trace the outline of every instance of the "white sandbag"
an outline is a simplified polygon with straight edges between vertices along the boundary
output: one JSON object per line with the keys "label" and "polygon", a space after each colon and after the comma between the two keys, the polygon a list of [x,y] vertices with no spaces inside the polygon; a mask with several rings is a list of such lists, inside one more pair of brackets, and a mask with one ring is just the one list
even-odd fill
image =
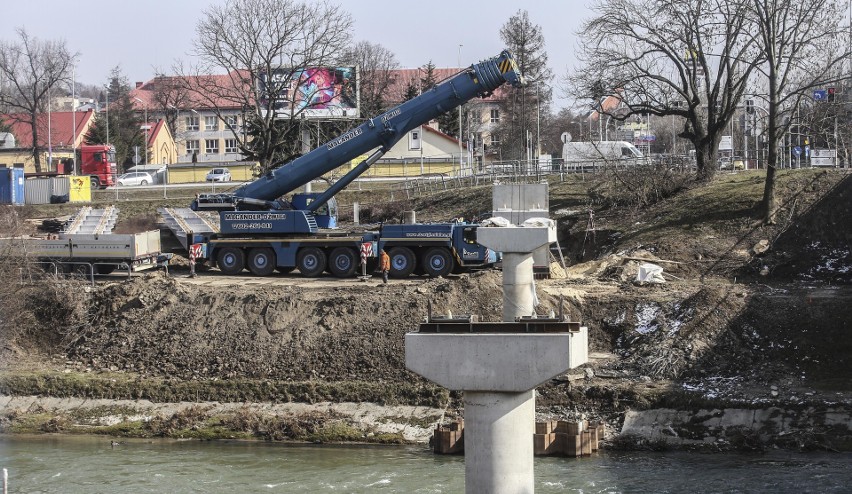
{"label": "white sandbag", "polygon": [[503,217],[496,216],[487,219],[481,222],[481,226],[488,227],[507,227],[511,225],[511,223],[508,219]]}
{"label": "white sandbag", "polygon": [[528,219],[523,222],[522,226],[529,227],[545,227],[549,228],[555,226],[554,220],[544,217],[534,217]]}
{"label": "white sandbag", "polygon": [[658,265],[650,263],[641,263],[639,267],[635,281],[641,283],[665,283],[665,280],[663,276],[663,268]]}

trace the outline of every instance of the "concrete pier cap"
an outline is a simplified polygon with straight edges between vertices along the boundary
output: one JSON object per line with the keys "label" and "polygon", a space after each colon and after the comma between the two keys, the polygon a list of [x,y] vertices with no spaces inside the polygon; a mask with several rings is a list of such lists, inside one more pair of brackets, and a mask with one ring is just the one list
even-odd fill
{"label": "concrete pier cap", "polygon": [[574,362],[571,358],[573,348],[583,348],[582,344],[587,342],[586,333],[493,333],[479,332],[450,334],[409,333],[405,334],[405,362],[408,369],[450,390],[505,392],[521,392],[529,390],[572,368],[586,362],[574,349]]}
{"label": "concrete pier cap", "polygon": [[477,242],[495,251],[505,253],[531,253],[540,247],[549,245],[557,240],[555,222],[548,218],[530,218],[520,225],[494,226],[477,228]]}

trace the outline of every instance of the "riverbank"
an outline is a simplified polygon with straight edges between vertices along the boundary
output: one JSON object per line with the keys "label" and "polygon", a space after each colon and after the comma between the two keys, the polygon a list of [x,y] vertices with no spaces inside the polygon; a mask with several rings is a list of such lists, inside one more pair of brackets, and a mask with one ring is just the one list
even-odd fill
{"label": "riverbank", "polygon": [[[590,328],[591,362],[538,387],[537,414],[540,419],[604,419],[613,433],[609,448],[690,448],[706,445],[722,450],[775,448],[849,450],[852,401],[852,224],[852,180],[845,174],[803,170],[781,175],[780,191],[786,200],[779,225],[760,225],[753,211],[761,186],[759,174],[729,175],[642,209],[599,207],[590,217],[583,183],[551,183],[551,206],[570,265],[564,277],[536,281],[540,314],[564,312]],[[431,304],[435,313],[476,314],[484,321],[500,321],[503,307],[499,271],[393,281],[387,284],[330,278],[308,280],[292,275],[226,277],[205,273],[191,280],[180,262],[167,275],[156,271],[131,278],[104,277],[93,287],[81,281],[41,278],[21,285],[18,267],[7,265],[0,291],[4,312],[0,358],[0,433],[83,431],[128,437],[246,438],[290,441],[423,442],[436,423],[464,416],[458,395],[434,386],[404,369],[404,334],[416,329]],[[483,187],[470,191],[454,191],[399,208],[470,214],[487,207],[490,189]],[[663,265],[666,284],[634,283],[640,261]],[[719,410],[728,417],[753,415],[724,427],[712,425]]]}

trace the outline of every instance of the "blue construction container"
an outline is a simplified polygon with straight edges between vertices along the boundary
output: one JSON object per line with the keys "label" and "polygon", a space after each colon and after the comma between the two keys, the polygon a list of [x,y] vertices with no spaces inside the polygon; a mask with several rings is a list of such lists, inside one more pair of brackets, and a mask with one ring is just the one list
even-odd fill
{"label": "blue construction container", "polygon": [[0,204],[6,204],[23,205],[25,201],[24,184],[24,169],[21,167],[14,167],[12,168],[0,168]]}

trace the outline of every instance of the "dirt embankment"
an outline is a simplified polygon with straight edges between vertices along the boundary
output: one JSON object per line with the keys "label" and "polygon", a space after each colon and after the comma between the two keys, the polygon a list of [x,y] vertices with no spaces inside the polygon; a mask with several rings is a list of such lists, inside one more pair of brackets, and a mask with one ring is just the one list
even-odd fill
{"label": "dirt embankment", "polygon": [[[542,315],[564,303],[567,313],[589,326],[592,361],[539,388],[538,412],[546,417],[603,417],[617,430],[628,412],[663,408],[692,409],[781,407],[786,410],[833,407],[848,411],[852,405],[850,382],[852,256],[849,252],[852,182],[849,176],[805,172],[785,176],[781,184],[784,201],[778,226],[760,226],[753,209],[760,190],[759,177],[731,176],[642,210],[590,210],[567,184],[552,183],[553,216],[558,219],[561,241],[572,264],[567,277],[537,283]],[[215,429],[209,423],[227,424],[225,436],[240,431],[253,437],[354,439],[377,432],[363,427],[322,436],[320,423],[357,423],[353,416],[337,410],[276,421],[262,410],[264,403],[364,402],[424,407],[403,417],[383,417],[384,422],[422,426],[462,411],[456,394],[445,392],[405,370],[403,338],[426,314],[429,301],[437,313],[478,314],[485,320],[499,321],[503,310],[499,271],[383,284],[344,280],[337,283],[254,283],[250,276],[212,283],[189,282],[178,269],[170,279],[159,273],[78,290],[82,295],[69,299],[61,329],[54,326],[55,311],[32,311],[36,329],[19,335],[3,348],[2,394],[188,402],[170,416],[149,410],[104,413],[137,425],[101,431],[134,435],[197,435]],[[6,408],[0,424],[6,430],[24,430],[24,415],[31,430],[66,430],[79,420],[69,411],[40,409],[39,421],[19,409]],[[652,259],[664,267],[665,285],[639,285],[632,282],[640,259]],[[827,445],[826,431],[812,425],[809,439],[796,444]],[[254,403],[253,408],[213,412],[212,402]],[[834,445],[851,436],[848,427],[829,431]]]}

